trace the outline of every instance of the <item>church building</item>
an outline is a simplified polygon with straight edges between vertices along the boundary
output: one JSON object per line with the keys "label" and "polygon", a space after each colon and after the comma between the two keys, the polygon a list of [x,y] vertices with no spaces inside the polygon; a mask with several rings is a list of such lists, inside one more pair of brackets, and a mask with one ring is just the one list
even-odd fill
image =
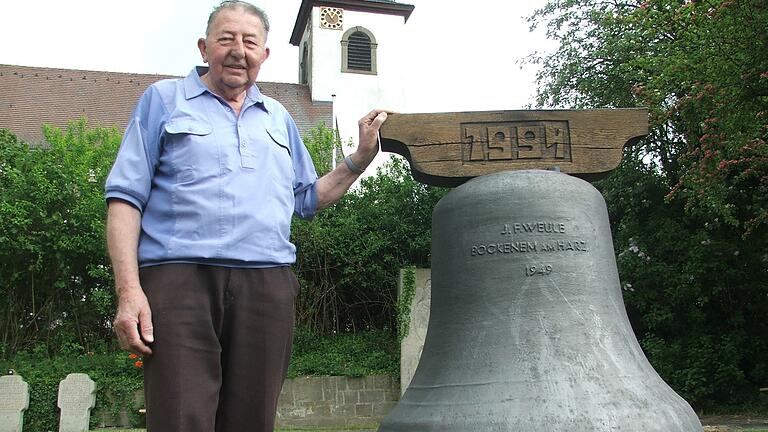
{"label": "church building", "polygon": [[[292,115],[303,136],[319,123],[338,128],[343,142],[357,144],[357,120],[373,108],[400,109],[404,102],[403,63],[399,57],[403,49],[403,30],[414,6],[387,0],[302,0],[290,40],[291,44],[299,47],[299,83],[256,82],[263,93],[280,101]],[[151,83],[171,76],[48,68],[13,65],[0,65],[0,128],[6,128],[28,143],[42,142],[41,124],[47,123],[64,129],[70,121],[86,116],[92,126],[115,127],[122,131],[137,100]]]}
{"label": "church building", "polygon": [[290,41],[293,45],[298,46],[300,55],[299,82],[310,86],[312,101],[317,102],[333,102],[336,125],[344,142],[357,139],[357,120],[372,108],[381,108],[399,111],[405,102],[404,79],[404,63],[401,58],[404,48],[404,27],[415,6],[387,0],[302,0]]}

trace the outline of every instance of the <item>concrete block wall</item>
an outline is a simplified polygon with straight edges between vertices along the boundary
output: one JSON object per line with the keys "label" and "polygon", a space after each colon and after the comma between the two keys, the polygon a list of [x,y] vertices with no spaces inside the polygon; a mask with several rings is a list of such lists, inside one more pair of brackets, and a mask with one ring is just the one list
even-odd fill
{"label": "concrete block wall", "polygon": [[[400,388],[398,379],[383,375],[353,378],[333,376],[315,377],[304,377],[285,380],[278,404],[277,427],[296,427],[315,426],[320,427],[373,426],[378,424],[396,404],[400,396]],[[115,413],[108,409],[103,409],[94,413],[100,427],[120,427],[139,426],[134,424],[137,417],[143,421],[143,416],[137,416],[139,408],[144,408],[143,390],[139,390],[134,395],[135,409],[129,413],[125,410]]]}
{"label": "concrete block wall", "polygon": [[395,405],[400,396],[399,381],[389,376],[369,376],[356,378],[332,376],[324,377],[305,377],[286,380],[278,404],[277,427],[291,426],[296,427],[308,426],[329,427],[377,425]]}

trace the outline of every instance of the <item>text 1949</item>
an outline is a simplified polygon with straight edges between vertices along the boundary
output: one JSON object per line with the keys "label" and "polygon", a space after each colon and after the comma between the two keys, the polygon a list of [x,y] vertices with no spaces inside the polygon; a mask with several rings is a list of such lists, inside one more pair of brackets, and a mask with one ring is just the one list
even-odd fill
{"label": "text 1949", "polygon": [[530,277],[539,275],[539,276],[551,274],[553,270],[553,266],[548,264],[544,265],[530,265],[526,266],[525,270],[526,276]]}

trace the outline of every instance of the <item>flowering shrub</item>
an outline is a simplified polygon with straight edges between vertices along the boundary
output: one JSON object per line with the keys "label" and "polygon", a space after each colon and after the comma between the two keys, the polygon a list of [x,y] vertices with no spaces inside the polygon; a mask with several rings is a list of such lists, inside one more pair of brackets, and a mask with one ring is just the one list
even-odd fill
{"label": "flowering shrub", "polygon": [[134,353],[132,353],[128,355],[129,359],[133,361],[133,366],[140,370],[143,366],[143,358],[138,355]]}

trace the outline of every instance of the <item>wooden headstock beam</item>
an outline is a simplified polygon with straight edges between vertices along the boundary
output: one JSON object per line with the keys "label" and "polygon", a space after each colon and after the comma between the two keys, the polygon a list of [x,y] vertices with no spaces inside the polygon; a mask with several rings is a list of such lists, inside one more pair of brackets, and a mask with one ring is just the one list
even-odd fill
{"label": "wooden headstock beam", "polygon": [[623,146],[640,139],[648,133],[648,109],[595,109],[591,110],[555,110],[396,114],[391,114],[381,129],[382,150],[403,155],[409,162],[414,178],[423,183],[440,186],[457,186],[474,177],[500,171],[527,169],[558,169],[563,172],[589,180],[594,180],[616,168],[621,161]]}

